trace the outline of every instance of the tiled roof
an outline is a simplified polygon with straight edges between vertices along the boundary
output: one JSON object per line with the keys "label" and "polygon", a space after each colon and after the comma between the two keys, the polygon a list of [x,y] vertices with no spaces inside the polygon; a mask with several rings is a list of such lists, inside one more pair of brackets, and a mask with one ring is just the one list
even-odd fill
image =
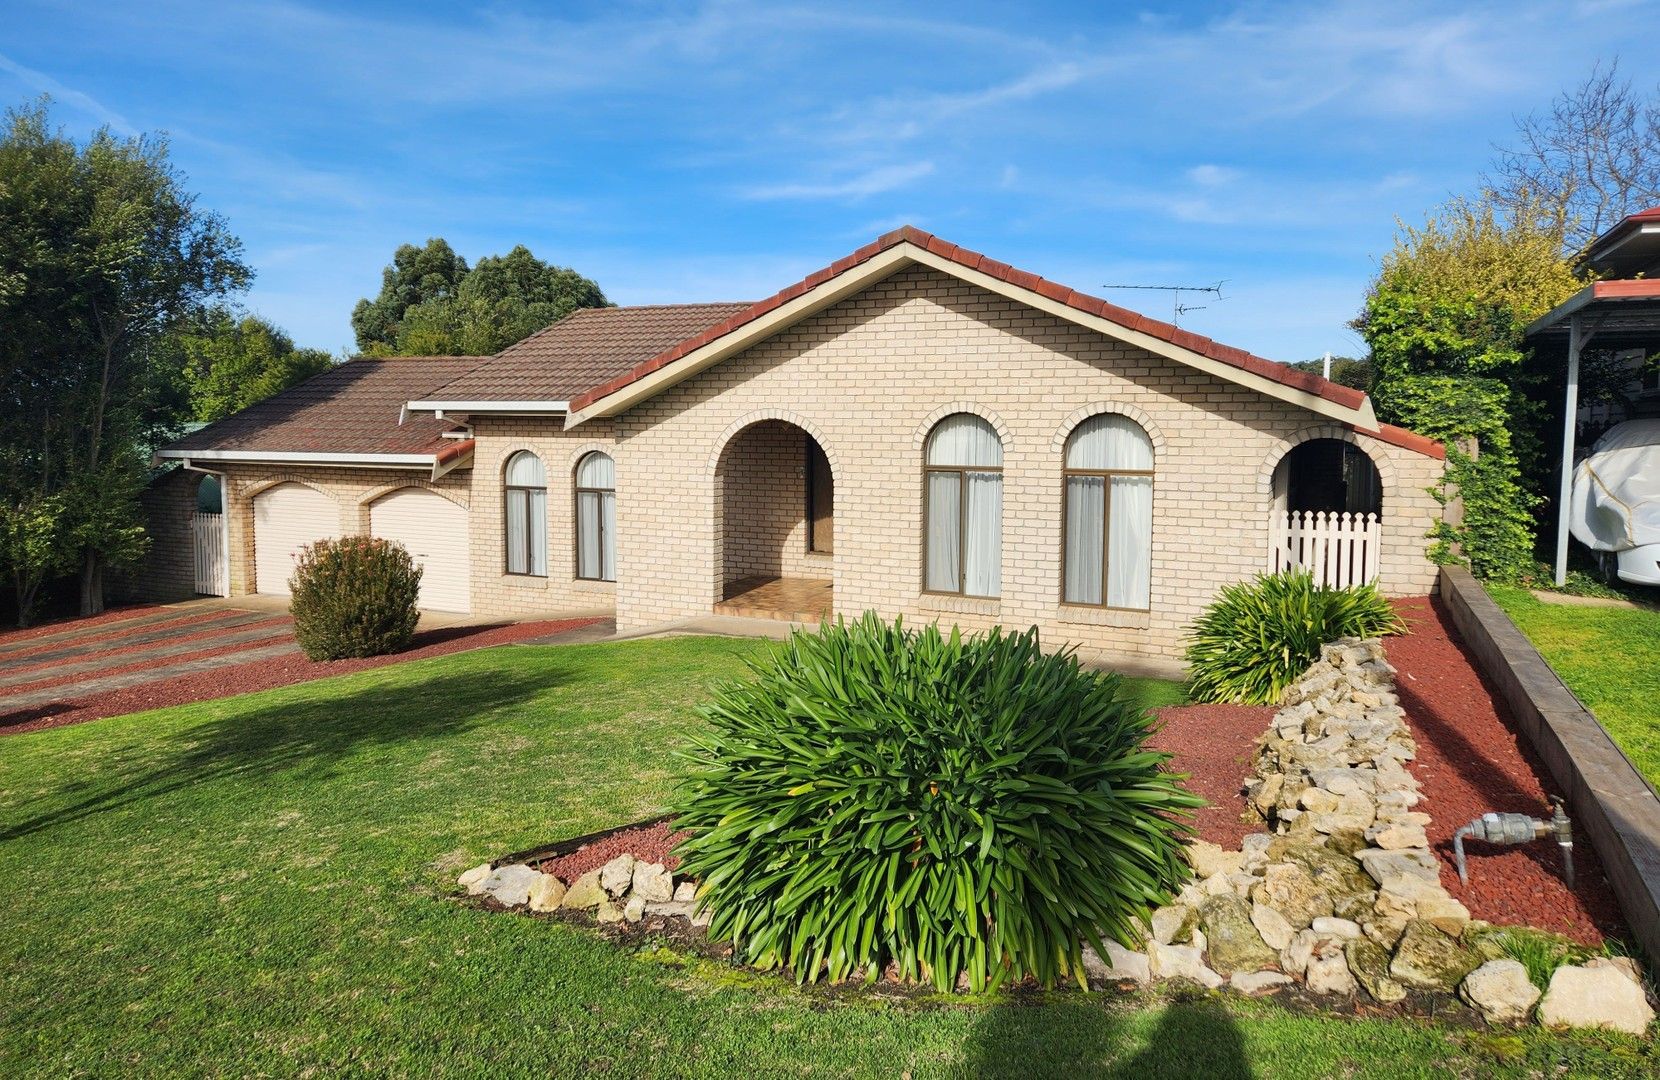
{"label": "tiled roof", "polygon": [[716,323],[600,383],[568,398],[572,412],[579,410],[676,361],[853,268],[902,243],[908,243],[963,266],[1130,329],[1164,340],[1184,349],[1326,399],[1349,408],[1358,408],[1366,398],[1362,392],[1229,346],[1145,316],[964,249],[911,226],[901,227],[766,299],[744,307]]}
{"label": "tiled roof", "polygon": [[560,321],[511,346],[480,367],[412,400],[451,401],[563,401],[627,372],[636,365],[683,340],[750,307],[750,302],[735,302],[578,309]]}
{"label": "tiled roof", "polygon": [[171,443],[163,450],[194,450],[335,453],[432,454],[453,448],[455,440],[440,437],[458,426],[453,420],[437,420],[431,415],[411,414],[399,425],[403,405],[484,362],[480,357],[404,357],[351,360]]}

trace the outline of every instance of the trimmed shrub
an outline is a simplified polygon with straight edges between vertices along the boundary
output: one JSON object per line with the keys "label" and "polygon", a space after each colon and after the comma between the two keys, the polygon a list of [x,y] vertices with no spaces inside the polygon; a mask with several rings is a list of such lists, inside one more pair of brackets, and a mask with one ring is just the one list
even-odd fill
{"label": "trimmed shrub", "polygon": [[1186,652],[1190,678],[1190,695],[1197,701],[1264,705],[1277,703],[1286,687],[1319,658],[1322,645],[1343,637],[1367,638],[1404,632],[1405,626],[1376,588],[1369,585],[1342,589],[1318,586],[1308,571],[1292,569],[1223,588],[1194,626]]}
{"label": "trimmed shrub", "polygon": [[296,637],[307,658],[315,661],[374,656],[400,651],[410,644],[418,619],[417,599],[422,572],[401,543],[363,535],[333,540],[321,540],[305,546],[290,581],[292,614]]}
{"label": "trimmed shrub", "polygon": [[953,989],[962,976],[975,991],[1030,976],[1047,986],[1069,976],[1083,985],[1082,945],[1136,941],[1134,919],[1167,899],[1190,874],[1180,852],[1190,810],[1203,804],[1163,768],[1169,756],[1143,746],[1154,720],[1124,699],[1118,676],[1082,671],[1073,655],[1043,655],[1036,633],[944,636],[932,626],[916,634],[867,614],[858,622],[793,633],[786,645],[752,664],[748,679],[722,686],[703,712],[713,731],[698,740],[674,809],[691,836],[678,847],[682,871],[701,880],[699,900],[711,913],[710,936],[733,943],[737,957],[763,969],[789,967],[801,982],[896,972],[901,978]]}

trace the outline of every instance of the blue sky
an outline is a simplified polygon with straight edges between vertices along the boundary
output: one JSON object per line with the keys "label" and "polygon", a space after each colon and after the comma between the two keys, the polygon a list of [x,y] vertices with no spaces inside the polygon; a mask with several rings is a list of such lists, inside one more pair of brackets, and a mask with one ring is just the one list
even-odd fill
{"label": "blue sky", "polygon": [[[1471,4],[1401,2],[1153,5],[957,4],[903,11],[898,4],[587,4],[59,3],[6,0],[0,26],[0,104],[52,93],[68,130],[167,131],[188,181],[243,239],[258,277],[245,302],[307,344],[335,350],[350,346],[349,308],[374,290],[396,244],[442,235],[470,260],[524,243],[541,257],[579,268],[621,303],[760,298],[902,222],[1090,292],[1108,283],[1204,283],[1226,278],[1225,300],[1184,316],[1183,326],[1280,360],[1359,349],[1347,327],[1395,225],[1474,185],[1496,142],[1602,58],[1620,54],[1624,73],[1652,86],[1660,72],[1648,42],[1660,28],[1655,0]],[[1168,318],[1162,295],[1104,292],[1118,302]]]}

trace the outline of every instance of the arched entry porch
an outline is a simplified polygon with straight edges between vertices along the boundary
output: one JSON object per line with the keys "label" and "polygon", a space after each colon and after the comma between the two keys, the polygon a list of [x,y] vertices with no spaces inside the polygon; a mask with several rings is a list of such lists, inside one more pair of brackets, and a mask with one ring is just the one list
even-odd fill
{"label": "arched entry porch", "polygon": [[1318,436],[1299,443],[1286,452],[1274,468],[1272,487],[1270,569],[1276,571],[1293,566],[1309,570],[1319,584],[1342,587],[1373,582],[1378,576],[1381,552],[1383,483],[1378,468],[1364,449],[1345,439]]}
{"label": "arched entry porch", "polygon": [[833,575],[835,544],[835,482],[831,463],[821,444],[802,426],[777,418],[760,420],[735,432],[722,449],[715,468],[716,562],[721,579],[716,612],[721,614],[812,622],[828,617],[833,609]]}

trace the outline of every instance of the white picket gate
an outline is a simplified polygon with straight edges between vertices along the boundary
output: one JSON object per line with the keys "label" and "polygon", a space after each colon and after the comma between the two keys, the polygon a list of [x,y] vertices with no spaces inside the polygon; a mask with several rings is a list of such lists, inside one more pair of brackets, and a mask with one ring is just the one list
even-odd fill
{"label": "white picket gate", "polygon": [[194,588],[198,594],[223,596],[229,594],[225,583],[226,571],[225,544],[222,514],[196,512],[191,515],[191,526],[194,556]]}
{"label": "white picket gate", "polygon": [[1377,515],[1370,513],[1289,512],[1276,524],[1271,551],[1270,569],[1275,572],[1293,566],[1310,570],[1317,584],[1341,588],[1374,582],[1378,575],[1381,538],[1381,526]]}

